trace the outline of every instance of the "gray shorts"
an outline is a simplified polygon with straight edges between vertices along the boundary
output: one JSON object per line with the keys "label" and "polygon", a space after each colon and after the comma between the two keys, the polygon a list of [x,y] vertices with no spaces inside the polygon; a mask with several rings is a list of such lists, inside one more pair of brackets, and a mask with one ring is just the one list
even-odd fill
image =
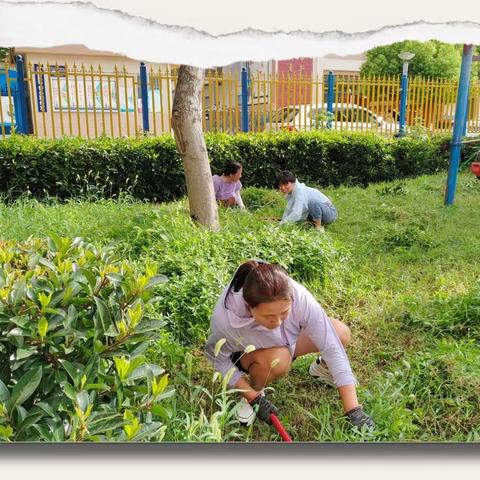
{"label": "gray shorts", "polygon": [[320,220],[322,225],[331,224],[337,219],[338,215],[337,209],[332,204],[328,203],[323,203],[317,200],[312,200],[308,202],[308,206],[309,214],[308,219],[313,221]]}

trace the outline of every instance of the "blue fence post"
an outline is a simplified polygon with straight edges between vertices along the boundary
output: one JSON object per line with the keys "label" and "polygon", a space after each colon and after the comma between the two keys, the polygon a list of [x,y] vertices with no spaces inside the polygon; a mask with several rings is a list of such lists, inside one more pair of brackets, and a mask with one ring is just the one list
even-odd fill
{"label": "blue fence post", "polygon": [[331,70],[327,77],[327,111],[328,115],[327,124],[327,128],[330,129],[332,128],[333,106],[334,94],[335,76]]}
{"label": "blue fence post", "polygon": [[400,91],[401,95],[400,102],[399,127],[398,137],[401,137],[405,135],[406,131],[406,109],[407,105],[408,83],[408,75],[404,73],[401,78],[401,82]]}
{"label": "blue fence post", "polygon": [[27,107],[27,99],[26,94],[24,66],[23,58],[21,55],[17,55],[16,60],[17,82],[17,87],[14,93],[14,97],[16,120],[16,130],[22,134],[29,134],[30,132]]}
{"label": "blue fence post", "polygon": [[142,106],[142,112],[143,132],[149,132],[149,121],[148,98],[148,91],[147,76],[146,67],[143,61],[140,64],[140,90]]}
{"label": "blue fence post", "polygon": [[466,123],[466,115],[468,103],[468,94],[470,78],[470,74],[473,55],[473,45],[468,45],[464,44],[459,84],[457,98],[452,141],[450,145],[450,160],[447,179],[447,186],[445,196],[445,205],[453,205],[459,166],[461,148],[462,144],[461,141],[465,123]]}
{"label": "blue fence post", "polygon": [[464,138],[467,134],[468,117],[469,109],[469,91],[467,91],[467,97],[465,117],[465,122],[463,128],[462,135]]}
{"label": "blue fence post", "polygon": [[242,116],[242,132],[249,132],[249,127],[248,104],[248,73],[246,68],[242,68],[241,75],[241,84]]}

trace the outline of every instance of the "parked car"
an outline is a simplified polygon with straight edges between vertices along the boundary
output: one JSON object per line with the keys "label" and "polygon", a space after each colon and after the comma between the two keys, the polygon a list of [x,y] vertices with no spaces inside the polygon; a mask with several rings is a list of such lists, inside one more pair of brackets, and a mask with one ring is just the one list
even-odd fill
{"label": "parked car", "polygon": [[265,126],[265,130],[291,130],[296,131],[328,128],[329,122],[332,129],[341,130],[381,130],[392,134],[396,132],[397,126],[395,123],[385,122],[381,116],[377,116],[374,112],[364,107],[354,104],[334,103],[332,107],[333,111],[330,115],[327,110],[327,103],[320,105],[300,105],[283,107],[273,112],[271,118],[267,119]]}

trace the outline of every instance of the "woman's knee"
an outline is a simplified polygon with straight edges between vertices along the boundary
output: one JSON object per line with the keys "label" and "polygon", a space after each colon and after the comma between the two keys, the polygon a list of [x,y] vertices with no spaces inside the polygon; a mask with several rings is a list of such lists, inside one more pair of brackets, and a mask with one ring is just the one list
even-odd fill
{"label": "woman's knee", "polygon": [[292,358],[288,348],[284,347],[265,349],[262,355],[257,359],[257,363],[259,363],[264,371],[269,371],[269,378],[275,379],[284,376],[289,372],[292,361]]}
{"label": "woman's knee", "polygon": [[333,325],[342,344],[345,347],[351,343],[351,331],[349,327],[345,324],[337,319],[332,319]]}

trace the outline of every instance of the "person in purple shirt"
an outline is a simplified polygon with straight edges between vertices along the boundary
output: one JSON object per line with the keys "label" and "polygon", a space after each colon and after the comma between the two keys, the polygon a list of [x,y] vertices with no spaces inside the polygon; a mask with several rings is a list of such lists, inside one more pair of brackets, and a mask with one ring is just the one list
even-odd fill
{"label": "person in purple shirt", "polygon": [[350,329],[337,319],[330,319],[320,305],[306,288],[293,280],[281,266],[257,260],[250,260],[241,265],[236,272],[231,282],[223,291],[214,308],[210,326],[211,330],[205,349],[208,358],[216,370],[228,379],[229,386],[239,390],[243,396],[236,409],[237,418],[244,424],[251,424],[256,414],[260,419],[269,422],[270,413],[277,413],[278,409],[265,397],[263,390],[269,383],[287,374],[293,361],[297,357],[312,353],[321,353],[319,357],[309,366],[309,372],[312,376],[338,389],[345,414],[354,426],[373,428],[374,422],[358,403],[356,392],[356,381],[351,369],[344,347],[350,342]]}
{"label": "person in purple shirt", "polygon": [[213,175],[213,182],[216,200],[220,203],[226,206],[237,206],[243,209],[245,208],[240,193],[242,186],[240,179],[242,175],[243,169],[241,164],[237,162],[229,162],[224,167],[222,175]]}

